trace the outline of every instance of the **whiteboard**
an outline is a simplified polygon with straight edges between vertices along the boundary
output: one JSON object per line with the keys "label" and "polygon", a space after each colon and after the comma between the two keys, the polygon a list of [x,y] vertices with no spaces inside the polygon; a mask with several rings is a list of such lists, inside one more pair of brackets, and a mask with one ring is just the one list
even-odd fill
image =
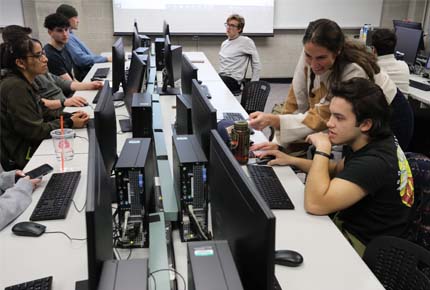
{"label": "whiteboard", "polygon": [[113,0],[114,33],[132,32],[134,19],[138,22],[139,31],[150,34],[153,33],[161,33],[164,19],[170,24],[170,33],[189,34],[220,34],[225,35],[226,28],[224,26],[226,19],[230,14],[237,13],[245,17],[245,22],[244,33],[249,34],[273,34],[274,12],[274,0]]}
{"label": "whiteboard", "polygon": [[274,29],[302,29],[307,27],[309,22],[321,18],[327,18],[337,22],[341,28],[357,28],[363,26],[363,24],[371,24],[376,27],[380,25],[382,10],[383,0],[275,0],[275,6]]}
{"label": "whiteboard", "polygon": [[0,27],[8,26],[9,25],[14,24],[24,26],[24,22],[22,8],[22,4],[21,0],[0,0]]}

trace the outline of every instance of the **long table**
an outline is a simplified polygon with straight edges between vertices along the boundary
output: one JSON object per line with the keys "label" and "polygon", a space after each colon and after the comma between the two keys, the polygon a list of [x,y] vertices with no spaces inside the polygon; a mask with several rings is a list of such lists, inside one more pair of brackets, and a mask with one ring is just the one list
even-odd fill
{"label": "long table", "polygon": [[[383,290],[382,286],[327,216],[314,216],[304,212],[303,199],[304,186],[289,167],[275,167],[276,172],[297,209],[287,211],[275,210],[276,222],[276,249],[293,249],[298,251],[304,256],[304,264],[296,268],[276,266],[276,275],[283,289],[332,289]],[[86,241],[70,241],[62,234],[45,234],[38,238],[14,236],[10,230],[15,223],[28,220],[49,178],[48,174],[33,194],[33,201],[23,214],[0,232],[0,289],[9,285],[47,276],[53,275],[53,289],[74,289],[75,281],[87,279],[87,262]],[[218,118],[222,119],[222,112],[239,112],[247,116],[243,108],[218,77],[215,70],[202,52],[186,53],[199,69],[198,77],[210,90],[212,97],[211,102],[218,111]],[[80,183],[74,197],[77,207],[82,208],[85,203],[88,153],[88,145],[86,129],[77,129],[76,134],[82,137],[75,140],[75,155],[73,160],[66,163],[66,169],[82,171]],[[40,222],[47,226],[47,231],[62,231],[74,238],[85,238],[85,212],[78,213],[72,205],[65,220]],[[174,120],[175,112],[175,96],[160,96],[163,119],[163,131],[169,156],[171,156],[171,124]],[[44,163],[48,163],[54,166],[54,172],[60,172],[60,163],[56,160],[53,151],[52,140],[45,140],[27,165],[26,171]],[[180,242],[179,234],[176,230],[173,234],[177,271],[186,277],[187,272],[186,245]],[[97,91],[75,92],[91,102]],[[251,138],[257,143],[266,140],[263,134],[257,131]],[[122,146],[123,141],[131,135],[122,133],[118,138],[118,151]],[[96,64],[88,74],[86,81],[98,67],[106,66],[106,64]],[[117,109],[117,120],[119,115],[127,115],[124,108]],[[83,108],[92,114],[92,107]]]}
{"label": "long table", "polygon": [[[304,258],[303,264],[296,268],[281,266],[275,266],[275,274],[283,290],[302,289],[362,290],[367,289],[371,290],[384,289],[377,279],[328,216],[317,216],[306,213],[304,209],[304,185],[289,166],[275,166],[275,171],[281,182],[295,206],[295,210],[273,210],[276,217],[276,249],[292,249],[301,253]],[[208,88],[212,96],[211,103],[217,110],[217,117],[221,117],[223,112],[239,112],[246,116],[247,114],[238,101],[227,88],[220,78],[216,79],[213,67],[203,53],[193,52],[187,54],[191,61],[198,60],[194,64],[199,68],[198,77]],[[175,111],[171,109],[174,102],[174,96],[164,96],[159,98],[163,109],[164,127],[166,143],[171,143],[171,127],[169,122],[174,118]],[[174,234],[175,259],[178,271],[185,276],[187,272],[187,260],[186,245],[180,241],[177,230]],[[251,137],[254,142],[261,142],[266,140],[265,136],[256,130],[256,134]]]}

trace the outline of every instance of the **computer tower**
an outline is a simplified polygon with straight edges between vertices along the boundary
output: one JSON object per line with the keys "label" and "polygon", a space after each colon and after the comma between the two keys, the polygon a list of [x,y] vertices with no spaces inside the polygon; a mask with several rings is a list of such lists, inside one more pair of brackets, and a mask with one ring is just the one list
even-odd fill
{"label": "computer tower", "polygon": [[157,71],[161,71],[164,67],[164,47],[165,39],[163,38],[156,38],[155,41],[155,47],[156,65]]}
{"label": "computer tower", "polygon": [[155,158],[152,139],[146,138],[128,138],[125,143],[115,166],[115,176],[118,204],[118,225],[120,236],[118,247],[148,247],[148,215],[152,208],[155,168]]}
{"label": "computer tower", "polygon": [[209,239],[208,232],[208,205],[207,176],[206,171],[208,163],[205,155],[200,145],[197,140],[196,136],[192,135],[173,135],[172,139],[174,187],[179,208],[179,228],[182,241],[204,240]]}
{"label": "computer tower", "polygon": [[133,98],[131,110],[132,126],[132,134],[134,138],[152,138],[152,93],[148,92],[144,93],[134,93]]}
{"label": "computer tower", "polygon": [[99,290],[144,290],[148,289],[148,259],[132,259],[130,260],[109,260],[104,262],[98,287],[96,288]]}
{"label": "computer tower", "polygon": [[213,241],[193,242],[187,243],[188,269],[188,290],[243,290],[243,287],[227,241],[223,240],[219,240],[217,241]]}
{"label": "computer tower", "polygon": [[191,104],[191,100],[189,95],[179,94],[177,95],[176,96],[176,124],[175,128],[178,135],[182,135],[193,134],[192,127]]}

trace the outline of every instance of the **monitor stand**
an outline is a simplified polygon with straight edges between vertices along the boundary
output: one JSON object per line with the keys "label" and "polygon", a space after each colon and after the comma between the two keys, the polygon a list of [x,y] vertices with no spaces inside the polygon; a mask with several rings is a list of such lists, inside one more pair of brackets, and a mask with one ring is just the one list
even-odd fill
{"label": "monitor stand", "polygon": [[118,121],[120,122],[119,123],[121,131],[125,133],[126,132],[132,132],[132,124],[130,119],[122,119]]}
{"label": "monitor stand", "polygon": [[181,92],[179,88],[173,88],[169,87],[165,89],[160,87],[158,87],[158,94],[161,95],[177,95],[181,94]]}
{"label": "monitor stand", "polygon": [[113,101],[123,101],[124,99],[124,92],[117,92],[113,93]]}

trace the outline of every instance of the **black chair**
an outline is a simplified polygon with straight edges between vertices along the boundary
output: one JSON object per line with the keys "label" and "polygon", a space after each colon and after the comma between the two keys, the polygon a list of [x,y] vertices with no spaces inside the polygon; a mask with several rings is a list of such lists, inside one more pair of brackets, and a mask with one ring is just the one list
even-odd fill
{"label": "black chair", "polygon": [[264,111],[265,105],[271,89],[269,82],[259,80],[261,81],[253,81],[246,83],[242,92],[241,101],[242,106],[247,112],[249,114],[256,111]]}
{"label": "black chair", "polygon": [[425,248],[430,251],[430,158],[422,154],[409,152],[405,153],[411,169],[414,183],[414,203],[411,210],[409,231],[408,232],[407,239]]}
{"label": "black chair", "polygon": [[363,259],[384,287],[388,290],[430,290],[430,252],[423,248],[407,240],[395,237],[385,236],[381,236],[371,241],[368,245],[363,256]]}

